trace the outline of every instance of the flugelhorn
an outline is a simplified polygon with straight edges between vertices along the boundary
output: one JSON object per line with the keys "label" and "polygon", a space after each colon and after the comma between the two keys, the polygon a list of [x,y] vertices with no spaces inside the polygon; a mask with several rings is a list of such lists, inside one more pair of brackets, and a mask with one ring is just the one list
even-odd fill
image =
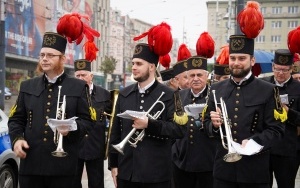
{"label": "flugelhorn", "polygon": [[[216,111],[217,111],[218,106],[216,105],[220,104],[221,108],[221,114],[222,122],[224,125],[226,135],[224,135],[221,127],[219,127],[220,134],[223,147],[228,150],[228,153],[223,157],[224,161],[229,162],[235,162],[241,159],[242,157],[240,154],[235,151],[232,145],[232,141],[233,141],[232,137],[231,128],[231,122],[229,118],[228,117],[226,105],[221,96],[220,99],[220,103],[218,103],[216,99],[215,90],[212,90]],[[225,136],[226,138],[227,144],[225,143],[224,138]]]}
{"label": "flugelhorn", "polygon": [[111,93],[111,97],[113,101],[112,104],[113,105],[112,108],[111,114],[106,114],[108,113],[104,112],[104,115],[109,116],[110,116],[109,126],[107,135],[106,140],[105,147],[106,145],[105,151],[105,155],[104,159],[107,159],[108,155],[109,148],[109,144],[111,133],[112,128],[113,124],[114,117],[116,104],[117,98],[118,98],[119,90],[112,90]]}
{"label": "flugelhorn", "polygon": [[[54,133],[54,143],[57,144],[57,148],[56,150],[52,152],[52,155],[56,157],[63,157],[67,156],[67,151],[66,153],[63,149],[63,135],[56,130]],[[61,88],[63,86],[58,86],[58,97],[56,113],[56,119],[64,120],[66,104],[66,97],[64,94],[63,98],[63,100],[64,101],[60,102]]]}
{"label": "flugelhorn", "polygon": [[[112,145],[117,151],[124,155],[124,148],[127,142],[133,147],[136,148],[138,142],[142,141],[145,135],[145,131],[144,129],[140,132],[135,128],[133,128],[129,133],[120,143],[116,145]],[[165,108],[165,104],[159,99],[166,93],[164,92],[163,91],[156,101],[149,109],[149,110],[143,115],[155,120],[161,115]],[[161,104],[162,105],[162,109],[156,112],[153,116],[149,114],[152,110],[157,104]],[[133,135],[136,135],[136,137],[133,137]]]}

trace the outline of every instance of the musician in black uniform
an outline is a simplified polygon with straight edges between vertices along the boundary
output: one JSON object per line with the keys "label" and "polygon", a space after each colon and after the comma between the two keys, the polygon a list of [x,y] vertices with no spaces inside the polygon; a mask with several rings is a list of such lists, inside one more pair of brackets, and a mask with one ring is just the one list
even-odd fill
{"label": "musician in black uniform", "polygon": [[214,65],[213,80],[214,78],[213,82],[216,82],[224,80],[229,78],[230,77],[229,62],[229,47],[228,45],[221,47],[221,51],[217,59],[215,64]]}
{"label": "musician in black uniform", "polygon": [[[12,141],[12,147],[16,155],[21,158],[19,172],[19,180],[20,188],[40,188],[44,187],[55,188],[59,187],[64,188],[72,187],[72,182],[75,176],[78,157],[80,139],[92,126],[91,113],[89,113],[88,96],[89,98],[88,88],[87,84],[83,81],[68,76],[64,71],[64,64],[66,57],[64,54],[67,42],[66,38],[56,33],[46,32],[44,36],[37,70],[44,74],[35,78],[24,81],[21,85],[19,95],[15,105],[11,111],[8,124],[10,137]],[[57,148],[57,142],[54,144],[54,133],[47,122],[47,119],[56,117],[58,103],[62,104],[64,94],[66,98],[65,114],[62,114],[66,119],[76,117],[77,130],[73,131],[63,130],[57,130],[63,137],[63,150],[69,154],[65,157],[58,157],[51,155]],[[58,86],[62,86],[59,99],[59,90]]]}
{"label": "musician in black uniform", "polygon": [[[281,96],[288,95],[287,99],[282,100],[284,109],[287,111],[287,115],[288,119],[285,123],[285,133],[282,139],[277,141],[275,145],[271,148],[270,169],[270,174],[273,178],[273,172],[274,174],[278,188],[291,188],[295,186],[295,180],[298,168],[296,161],[297,151],[297,126],[300,126],[300,121],[299,123],[300,115],[300,83],[292,78],[291,74],[292,70],[293,56],[288,49],[280,49],[275,51],[274,62],[272,66],[274,76],[268,77],[263,79],[275,85],[279,88],[279,93]],[[272,187],[272,177],[270,187]]]}
{"label": "musician in black uniform", "polygon": [[[158,62],[158,55],[151,50],[148,44],[140,43],[136,45],[132,61],[132,74],[137,83],[129,86],[120,91],[116,105],[116,115],[127,110],[140,111],[148,112],[151,107],[150,115],[153,115],[159,111],[163,111],[157,119],[153,119],[146,117],[142,119],[135,118],[131,119],[126,119],[115,116],[111,135],[110,144],[115,145],[121,142],[133,128],[137,129],[136,133],[139,133],[144,129],[145,133],[143,140],[138,142],[136,148],[127,143],[123,149],[124,155],[111,148],[109,158],[109,167],[112,172],[112,176],[116,185],[119,188],[166,188],[170,187],[171,171],[171,144],[172,138],[182,138],[185,126],[179,126],[173,122],[174,110],[174,90],[155,80],[155,76],[156,66]],[[164,110],[161,104],[153,104],[162,94],[161,100],[165,106]],[[135,133],[132,137],[136,137]]]}
{"label": "musician in black uniform", "polygon": [[[210,139],[203,129],[201,114],[189,115],[189,120],[187,123],[187,130],[183,139],[176,139],[176,140],[172,147],[173,167],[173,175],[175,188],[183,188],[187,187],[192,188],[200,187],[205,188],[213,188],[213,164],[216,144],[214,139]],[[205,104],[206,100],[208,87],[207,84],[208,73],[207,68],[207,59],[199,56],[192,56],[187,61],[187,65],[189,84],[191,88],[189,89],[180,90],[180,95],[183,106],[194,104]]]}
{"label": "musician in black uniform", "polygon": [[169,69],[164,70],[160,72],[162,80],[162,84],[163,83],[169,87],[175,90],[178,90],[178,82],[174,77],[174,72],[173,68],[169,68]]}
{"label": "musician in black uniform", "polygon": [[188,79],[187,70],[187,59],[192,56],[190,52],[185,44],[181,44],[178,51],[177,61],[175,65],[173,66],[174,76],[178,83],[178,90],[190,88]]}
{"label": "musician in black uniform", "polygon": [[100,86],[93,84],[93,75],[91,71],[91,62],[87,60],[83,59],[79,59],[74,62],[75,77],[79,79],[84,80],[89,86],[89,91],[91,98],[91,105],[96,111],[96,120],[95,124],[92,129],[87,132],[84,136],[80,144],[79,159],[78,158],[77,174],[76,178],[74,188],[81,188],[82,186],[81,182],[83,170],[85,164],[88,180],[88,188],[104,188],[104,171],[103,164],[104,166],[105,148],[105,141],[106,117],[103,112],[110,113],[111,109],[111,99],[110,92]]}
{"label": "musician in black uniform", "polygon": [[[242,155],[241,159],[235,162],[225,162],[224,157],[228,152],[219,141],[215,158],[214,167],[214,188],[221,188],[235,187],[246,188],[254,187],[259,188],[268,188],[270,179],[269,170],[269,166],[270,148],[275,140],[283,136],[284,128],[284,124],[280,122],[285,120],[284,112],[281,106],[278,93],[274,85],[255,78],[251,71],[251,67],[255,64],[254,49],[254,39],[246,37],[245,35],[230,35],[229,54],[229,65],[231,76],[229,79],[216,83],[211,86],[211,91],[215,90],[216,99],[219,104],[221,96],[227,107],[228,118],[231,125],[232,139],[244,147],[250,139],[264,147],[259,153],[251,155]],[[221,120],[220,109],[216,110],[214,101],[213,92],[210,93],[207,110],[205,114],[204,127],[211,136],[220,137],[220,125],[225,134],[224,125]]]}

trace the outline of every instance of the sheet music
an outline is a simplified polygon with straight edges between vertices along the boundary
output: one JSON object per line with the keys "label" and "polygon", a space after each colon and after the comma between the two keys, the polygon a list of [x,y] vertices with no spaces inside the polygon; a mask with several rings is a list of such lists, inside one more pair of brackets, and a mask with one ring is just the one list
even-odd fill
{"label": "sheet music", "polygon": [[143,112],[128,110],[125,111],[125,112],[118,114],[117,115],[117,116],[122,118],[129,119],[138,118],[143,119],[143,118],[146,113],[147,112]]}
{"label": "sheet music", "polygon": [[192,116],[197,119],[202,112],[205,106],[205,104],[203,103],[201,104],[190,104],[185,106],[184,109],[188,116]]}
{"label": "sheet music", "polygon": [[47,119],[47,123],[48,123],[53,132],[55,132],[57,128],[61,127],[60,126],[64,127],[67,126],[67,129],[68,127],[69,131],[73,131],[77,130],[77,124],[75,120],[78,118],[76,117],[72,117],[72,118],[61,120],[59,120],[51,118]]}
{"label": "sheet music", "polygon": [[259,152],[263,149],[263,146],[262,146],[254,141],[253,139],[250,139],[247,143],[245,147],[243,147],[242,149],[241,144],[238,143],[233,141],[231,142],[233,147],[236,151],[238,153],[242,155],[247,155],[249,156],[255,154]]}

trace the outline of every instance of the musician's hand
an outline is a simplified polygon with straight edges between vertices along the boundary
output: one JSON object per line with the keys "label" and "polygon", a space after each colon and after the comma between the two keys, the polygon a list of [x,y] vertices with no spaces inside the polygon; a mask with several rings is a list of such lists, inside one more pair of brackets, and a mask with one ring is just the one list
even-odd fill
{"label": "musician's hand", "polygon": [[133,119],[134,121],[132,126],[137,129],[144,129],[148,127],[148,117],[145,116],[143,119],[139,118],[135,118]]}
{"label": "musician's hand", "polygon": [[25,153],[24,149],[28,149],[29,147],[28,143],[26,142],[28,141],[22,140],[17,140],[14,145],[14,153],[15,153],[17,157],[19,157],[23,159],[26,158],[26,151]]}
{"label": "musician's hand", "polygon": [[242,141],[242,143],[241,147],[244,148],[249,140],[247,139],[246,139]]}
{"label": "musician's hand", "polygon": [[219,108],[217,108],[217,112],[215,111],[211,111],[210,113],[211,121],[214,127],[217,128],[221,126],[222,122],[222,120],[220,115],[221,113],[219,112],[221,112]]}
{"label": "musician's hand", "polygon": [[112,168],[111,171],[111,176],[112,176],[115,187],[117,187],[117,182],[118,168]]}
{"label": "musician's hand", "polygon": [[69,131],[69,127],[66,125],[62,125],[57,127],[57,131],[63,135],[64,136],[68,135]]}
{"label": "musician's hand", "polygon": [[286,111],[287,113],[289,110],[289,109],[287,105],[286,104],[282,104],[282,106]]}

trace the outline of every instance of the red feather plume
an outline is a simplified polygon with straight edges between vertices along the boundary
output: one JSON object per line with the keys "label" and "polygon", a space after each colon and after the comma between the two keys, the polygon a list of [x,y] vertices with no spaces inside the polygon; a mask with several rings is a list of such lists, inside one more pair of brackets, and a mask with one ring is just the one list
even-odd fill
{"label": "red feather plume", "polygon": [[291,53],[295,54],[296,53],[300,53],[300,27],[299,25],[296,29],[292,30],[288,33],[288,37],[287,41],[288,47]]}
{"label": "red feather plume", "polygon": [[171,28],[167,23],[163,22],[162,23],[151,28],[146,32],[136,37],[134,37],[134,41],[136,41],[148,35],[148,44],[151,50],[153,50],[156,55],[162,56],[168,54],[171,50],[173,43],[172,35],[171,32]]}
{"label": "red feather plume", "polygon": [[217,62],[221,65],[228,65],[229,63],[229,45],[224,45],[226,46],[221,47],[221,51],[219,56],[218,57],[216,61]]}
{"label": "red feather plume", "polygon": [[255,1],[248,1],[245,8],[239,13],[237,17],[237,21],[239,24],[241,30],[247,37],[248,38],[255,38],[259,35],[260,31],[264,28],[264,19],[262,13],[260,12],[259,3]]}
{"label": "red feather plume", "polygon": [[181,44],[179,47],[178,51],[177,62],[188,59],[190,56],[191,58],[191,54],[190,52],[185,44]]}
{"label": "red feather plume", "polygon": [[68,13],[70,14],[66,14],[59,19],[57,27],[57,31],[60,35],[65,36],[70,43],[75,42],[77,45],[81,43],[84,37],[86,37],[87,41],[84,45],[86,54],[85,55],[85,59],[91,61],[95,60],[96,58],[96,54],[98,50],[93,41],[94,41],[94,37],[100,37],[100,33],[97,31],[93,29],[87,24],[82,21],[82,18],[89,22],[89,16],[80,14],[78,13]]}
{"label": "red feather plume", "polygon": [[299,53],[295,53],[293,58],[293,62],[295,62],[300,61],[300,54]]}
{"label": "red feather plume", "polygon": [[159,58],[159,63],[164,67],[167,69],[169,69],[170,65],[171,59],[169,54],[165,54],[167,55],[161,56]]}
{"label": "red feather plume", "polygon": [[215,47],[215,43],[213,39],[208,32],[203,32],[198,39],[196,45],[196,51],[198,56],[201,56],[207,58],[211,58],[214,54]]}

